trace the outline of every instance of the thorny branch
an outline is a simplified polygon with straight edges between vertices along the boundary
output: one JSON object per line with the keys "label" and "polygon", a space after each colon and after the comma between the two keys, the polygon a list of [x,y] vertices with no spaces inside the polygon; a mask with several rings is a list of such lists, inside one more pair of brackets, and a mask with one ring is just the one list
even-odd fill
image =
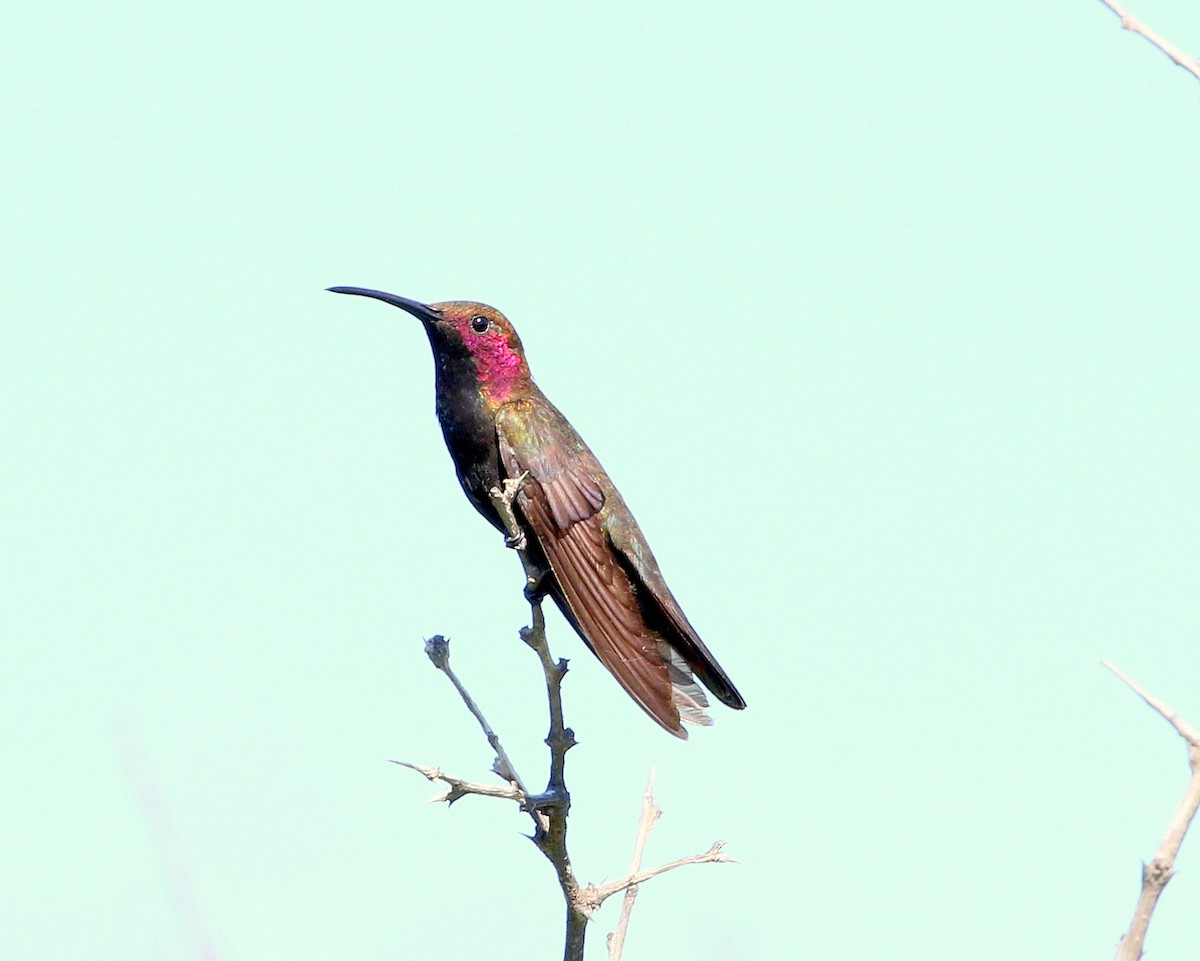
{"label": "thorny branch", "polygon": [[1187,71],[1200,81],[1200,62],[1189,57],[1180,49],[1134,18],[1118,4],[1109,0],[1100,1],[1120,19],[1122,28],[1140,35],[1169,57],[1174,63]]}
{"label": "thorny branch", "polygon": [[451,804],[463,797],[471,794],[483,796],[505,798],[513,800],[520,804],[524,803],[526,796],[522,790],[514,786],[504,787],[468,782],[446,774],[438,768],[402,761],[394,760],[391,762],[418,772],[431,782],[441,782],[447,785],[445,792],[429,800],[433,802],[444,802]]}
{"label": "thorny branch", "polygon": [[[545,574],[526,553],[527,541],[512,505],[527,475],[523,474],[490,491],[491,499],[506,528],[506,543],[518,552],[526,575],[526,595],[531,606],[531,625],[521,629],[520,636],[537,654],[546,682],[551,727],[545,741],[551,753],[550,774],[544,793],[531,795],[501,745],[501,741],[450,666],[448,640],[438,634],[426,641],[426,651],[435,667],[448,677],[479,724],[496,755],[492,770],[508,782],[507,788],[480,784],[453,777],[436,768],[402,761],[395,761],[434,782],[446,784],[446,791],[435,799],[450,804],[469,794],[513,800],[530,815],[535,828],[531,839],[553,865],[563,893],[566,909],[565,961],[582,961],[587,919],[609,897],[621,891],[635,892],[637,884],[686,864],[734,861],[721,851],[724,842],[717,841],[709,851],[665,864],[647,871],[640,871],[641,851],[646,842],[641,827],[631,875],[617,882],[581,888],[572,869],[566,842],[570,798],[565,781],[565,754],[576,743],[573,732],[563,721],[561,682],[569,667],[566,659],[554,660],[546,639],[541,587]],[[632,892],[627,898],[619,929],[622,942],[633,900]],[[644,800],[643,823],[647,804],[660,814],[650,794],[654,774],[650,776]],[[620,948],[612,958],[619,958]]]}
{"label": "thorny branch", "polygon": [[523,795],[528,795],[527,789],[517,774],[511,761],[501,745],[499,739],[476,704],[449,665],[449,641],[441,635],[435,635],[426,641],[425,650],[434,666],[444,673],[458,692],[469,710],[479,723],[489,743],[497,754],[493,768],[494,772],[508,781]]}
{"label": "thorny branch", "polygon": [[578,902],[579,886],[570,861],[566,843],[570,798],[565,781],[565,754],[576,743],[573,731],[564,725],[560,684],[569,667],[566,659],[554,660],[548,645],[539,589],[543,574],[527,553],[527,538],[515,514],[513,504],[528,475],[524,473],[517,477],[504,480],[502,488],[491,488],[490,498],[505,527],[507,544],[518,552],[526,577],[526,595],[531,606],[531,626],[522,629],[519,636],[537,653],[546,682],[551,726],[545,741],[550,750],[551,764],[547,787],[541,796],[527,798],[523,806],[533,817],[535,828],[532,840],[554,867],[564,898],[566,910],[566,942],[564,956],[568,961],[582,961],[587,915],[580,908]]}
{"label": "thorny branch", "polygon": [[1174,862],[1193,819],[1200,808],[1200,731],[1185,722],[1163,702],[1145,691],[1110,663],[1104,660],[1103,665],[1131,689],[1168,722],[1186,743],[1191,776],[1183,798],[1170,822],[1152,862],[1143,865],[1141,891],[1130,927],[1119,943],[1114,961],[1138,961],[1141,957],[1152,914],[1162,893],[1174,872]]}

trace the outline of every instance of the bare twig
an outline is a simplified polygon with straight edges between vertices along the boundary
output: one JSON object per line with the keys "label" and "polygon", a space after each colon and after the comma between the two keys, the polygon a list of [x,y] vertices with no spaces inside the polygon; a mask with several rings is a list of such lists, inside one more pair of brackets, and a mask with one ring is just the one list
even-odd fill
{"label": "bare twig", "polygon": [[580,893],[581,900],[589,914],[601,905],[607,898],[628,888],[642,883],[664,873],[690,864],[711,863],[738,863],[734,859],[723,853],[724,841],[719,840],[714,842],[708,851],[678,859],[645,871],[641,871],[614,882],[601,885],[589,885]]}
{"label": "bare twig", "polygon": [[[630,874],[635,875],[640,871],[643,855],[650,833],[662,812],[653,800],[653,788],[656,772],[651,768],[643,796],[641,812],[631,865]],[[638,891],[637,884],[629,886],[626,890],[617,927],[608,937],[607,942],[609,961],[620,961],[631,914]]]}
{"label": "bare twig", "polygon": [[1128,30],[1141,36],[1169,57],[1174,63],[1187,71],[1200,81],[1200,62],[1189,57],[1180,49],[1134,18],[1118,4],[1109,0],[1100,1],[1119,18],[1123,29]]}
{"label": "bare twig", "polygon": [[430,798],[431,802],[445,802],[452,804],[464,796],[473,795],[511,799],[523,805],[527,796],[521,788],[512,786],[504,787],[468,782],[446,774],[438,768],[397,760],[390,762],[418,772],[431,782],[442,782],[448,786],[443,794]]}
{"label": "bare twig", "polygon": [[495,733],[477,705],[449,665],[449,641],[441,635],[435,635],[426,641],[425,650],[434,666],[446,675],[460,695],[469,710],[479,723],[490,745],[496,753],[496,759],[493,770],[520,790],[522,795],[527,795],[528,792]]}
{"label": "bare twig", "polygon": [[1185,793],[1151,862],[1143,865],[1141,891],[1130,927],[1118,945],[1114,961],[1138,961],[1141,957],[1150,921],[1160,896],[1174,873],[1174,862],[1193,819],[1200,808],[1200,731],[1185,722],[1161,700],[1146,692],[1109,662],[1101,663],[1163,717],[1186,742],[1191,776]]}
{"label": "bare twig", "polygon": [[[545,674],[551,717],[550,733],[545,741],[551,750],[551,772],[546,792],[532,796],[517,775],[498,738],[476,703],[449,665],[449,641],[438,634],[426,641],[426,652],[434,666],[449,679],[480,726],[497,755],[494,771],[510,782],[507,787],[474,783],[447,774],[438,768],[402,761],[391,762],[418,772],[428,780],[447,785],[445,792],[431,800],[451,804],[468,794],[514,800],[530,815],[534,825],[532,839],[555,869],[567,908],[566,940],[564,958],[568,961],[582,961],[588,913],[580,906],[579,888],[566,847],[567,818],[569,798],[564,779],[565,753],[575,742],[573,732],[563,724],[561,682],[567,670],[567,661],[554,661],[547,644],[540,597],[530,594],[530,601],[533,611],[533,626],[521,629],[521,637],[537,653]],[[505,494],[515,496],[515,487]]]}

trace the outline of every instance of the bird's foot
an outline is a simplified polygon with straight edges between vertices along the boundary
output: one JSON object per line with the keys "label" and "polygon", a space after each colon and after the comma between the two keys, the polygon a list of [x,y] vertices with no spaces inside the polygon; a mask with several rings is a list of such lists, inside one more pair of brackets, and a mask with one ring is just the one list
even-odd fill
{"label": "bird's foot", "polygon": [[514,535],[510,534],[505,536],[505,544],[508,548],[519,551],[524,551],[527,546],[527,539],[523,530]]}

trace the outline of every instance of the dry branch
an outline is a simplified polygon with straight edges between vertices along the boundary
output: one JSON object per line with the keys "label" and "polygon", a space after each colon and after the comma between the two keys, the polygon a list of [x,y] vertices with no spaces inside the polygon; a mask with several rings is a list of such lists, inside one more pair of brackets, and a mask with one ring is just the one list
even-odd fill
{"label": "dry branch", "polygon": [[723,853],[724,841],[719,840],[714,842],[708,851],[678,859],[645,871],[637,872],[618,881],[600,885],[588,885],[581,893],[581,901],[589,914],[595,910],[609,897],[619,892],[640,884],[666,872],[691,864],[710,863],[737,863],[735,859]]}
{"label": "dry branch", "polygon": [[526,794],[516,786],[504,787],[468,782],[446,774],[438,768],[393,759],[393,763],[418,772],[431,782],[442,782],[448,786],[445,792],[430,799],[431,802],[445,802],[449,805],[467,795],[475,795],[510,799],[524,805]]}
{"label": "dry branch", "polygon": [[1185,722],[1163,702],[1145,691],[1110,663],[1106,661],[1101,663],[1139,696],[1149,706],[1164,718],[1185,741],[1191,774],[1186,791],[1151,862],[1143,865],[1141,891],[1130,927],[1119,943],[1114,961],[1137,961],[1142,957],[1144,944],[1151,918],[1161,894],[1174,873],[1174,862],[1189,828],[1200,806],[1200,731]]}
{"label": "dry branch", "polygon": [[1100,1],[1120,19],[1122,28],[1141,36],[1169,57],[1174,63],[1187,71],[1200,81],[1200,62],[1189,57],[1180,49],[1134,18],[1118,4],[1109,0]]}
{"label": "dry branch", "polygon": [[[631,865],[630,874],[635,876],[640,870],[645,848],[652,830],[662,812],[653,800],[653,788],[656,772],[651,768],[644,792],[641,812]],[[635,883],[626,889],[617,928],[608,936],[607,943],[609,954],[609,961],[620,961],[629,922],[638,891],[638,887]]]}
{"label": "dry branch", "polygon": [[498,738],[476,703],[459,680],[449,664],[449,641],[441,635],[434,635],[425,642],[425,651],[436,668],[444,673],[461,696],[470,713],[475,717],[496,755],[493,771],[508,781],[523,795],[527,796],[528,792]]}
{"label": "dry branch", "polygon": [[[519,553],[526,575],[526,595],[531,606],[531,626],[521,629],[520,638],[537,654],[545,679],[551,724],[545,742],[550,750],[550,773],[545,791],[536,795],[529,793],[483,713],[450,666],[449,641],[438,634],[426,641],[426,652],[434,666],[449,679],[478,723],[497,756],[492,769],[509,783],[505,786],[484,785],[451,776],[436,768],[403,761],[393,762],[417,772],[431,781],[446,784],[446,791],[434,799],[451,804],[469,794],[513,800],[531,817],[535,829],[531,838],[556,871],[566,908],[565,961],[582,961],[587,922],[593,912],[609,897],[621,891],[629,892],[619,929],[622,941],[638,883],[687,864],[733,861],[720,850],[724,842],[716,842],[709,851],[641,872],[641,853],[658,810],[651,796],[653,772],[644,797],[643,822],[630,875],[618,882],[580,887],[567,852],[567,818],[571,804],[565,780],[565,754],[576,742],[572,730],[564,725],[561,686],[569,662],[552,657],[546,638],[541,589],[544,573],[526,555],[526,539],[512,506],[526,475],[505,481],[502,489],[492,488],[491,499],[506,528],[506,543]],[[655,812],[647,824],[647,810]]]}

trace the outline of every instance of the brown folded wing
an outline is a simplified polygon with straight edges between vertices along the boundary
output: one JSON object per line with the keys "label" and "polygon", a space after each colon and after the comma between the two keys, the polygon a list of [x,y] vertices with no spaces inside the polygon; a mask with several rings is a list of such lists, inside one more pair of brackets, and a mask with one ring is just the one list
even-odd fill
{"label": "brown folded wing", "polygon": [[567,425],[567,435],[538,420],[538,413],[522,409],[496,419],[501,456],[507,474],[515,476],[526,470],[530,473],[516,504],[551,565],[564,611],[593,652],[632,697],[658,724],[679,737],[687,737],[680,721],[680,706],[689,720],[706,724],[703,695],[686,674],[686,665],[667,663],[673,652],[647,624],[630,571],[618,559],[607,532],[603,509],[607,479],[594,457]]}

